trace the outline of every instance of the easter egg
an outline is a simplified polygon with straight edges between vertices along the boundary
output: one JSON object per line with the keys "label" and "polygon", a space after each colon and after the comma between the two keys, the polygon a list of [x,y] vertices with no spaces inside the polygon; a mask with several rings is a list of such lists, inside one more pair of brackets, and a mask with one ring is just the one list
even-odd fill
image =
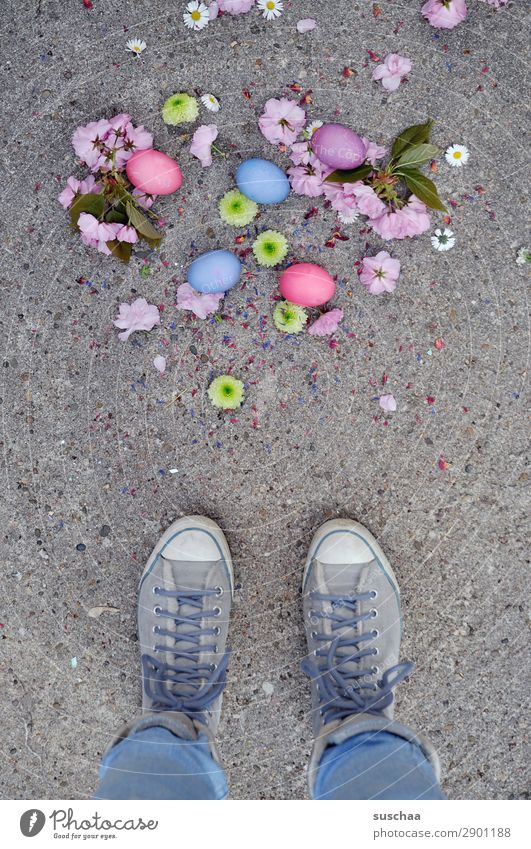
{"label": "easter egg", "polygon": [[290,190],[290,185],[286,174],[273,162],[258,158],[251,158],[240,164],[236,172],[236,183],[238,188],[245,196],[259,204],[278,204],[286,199]]}
{"label": "easter egg", "polygon": [[190,265],[188,271],[188,283],[197,291],[203,293],[214,293],[227,291],[239,281],[241,272],[241,264],[238,258],[232,253],[226,250],[214,250],[203,254],[195,259]]}
{"label": "easter egg", "polygon": [[311,307],[320,305],[328,301],[333,295],[335,291],[335,284],[331,275],[324,269],[316,264],[308,263],[298,263],[289,267],[281,273],[279,280],[280,291],[285,299],[300,306]]}
{"label": "easter egg", "polygon": [[145,193],[159,195],[166,195],[176,191],[182,184],[182,174],[178,164],[163,152],[151,149],[136,151],[126,163],[126,174],[131,183],[138,189]]}
{"label": "easter egg", "polygon": [[338,124],[324,124],[313,133],[311,140],[311,146],[318,159],[323,163],[335,169],[352,169],[362,164],[366,157],[366,146],[360,137],[348,127]]}

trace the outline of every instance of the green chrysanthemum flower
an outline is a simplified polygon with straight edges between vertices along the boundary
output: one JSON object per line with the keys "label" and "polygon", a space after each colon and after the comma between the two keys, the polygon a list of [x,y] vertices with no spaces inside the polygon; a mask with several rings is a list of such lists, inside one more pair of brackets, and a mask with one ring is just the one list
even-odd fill
{"label": "green chrysanthemum flower", "polygon": [[299,333],[305,328],[307,320],[307,314],[303,307],[287,301],[281,301],[276,306],[273,313],[273,318],[276,328],[284,333],[293,334]]}
{"label": "green chrysanthemum flower", "polygon": [[199,113],[198,103],[195,97],[191,96],[184,92],[180,92],[172,95],[166,100],[162,108],[162,116],[165,123],[169,125],[176,125],[182,123],[194,121]]}
{"label": "green chrysanthemum flower", "polygon": [[245,196],[238,189],[234,189],[227,192],[220,200],[218,206],[221,218],[227,223],[233,226],[242,227],[251,222],[258,212],[258,207],[256,203]]}
{"label": "green chrysanthemum flower", "polygon": [[208,389],[208,394],[213,405],[225,409],[235,409],[241,406],[244,399],[244,386],[243,382],[229,375],[221,375],[213,380]]}
{"label": "green chrysanthemum flower", "polygon": [[271,267],[280,263],[286,255],[288,250],[288,242],[284,235],[277,231],[271,230],[266,230],[259,235],[253,244],[253,252],[259,264],[267,267]]}

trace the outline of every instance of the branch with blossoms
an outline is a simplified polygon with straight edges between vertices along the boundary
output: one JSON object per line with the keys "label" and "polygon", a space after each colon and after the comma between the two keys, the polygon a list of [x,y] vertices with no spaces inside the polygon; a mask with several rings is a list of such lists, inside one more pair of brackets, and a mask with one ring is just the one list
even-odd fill
{"label": "branch with blossoms", "polygon": [[386,165],[366,161],[354,169],[336,170],[325,177],[325,182],[345,184],[360,183],[370,187],[378,199],[388,206],[388,213],[402,209],[408,202],[409,196],[413,195],[429,208],[446,212],[446,208],[440,200],[435,183],[420,172],[419,167],[430,161],[440,152],[439,148],[429,143],[429,139],[433,121],[429,118],[425,123],[408,127],[397,136],[392,145],[390,158]]}
{"label": "branch with blossoms", "polygon": [[[387,149],[341,125],[324,125],[318,121],[306,126],[306,113],[298,104],[286,98],[272,98],[267,101],[259,122],[260,131],[272,143],[288,148],[293,166],[287,170],[293,192],[311,197],[324,196],[344,224],[351,224],[361,215],[366,216],[370,227],[384,239],[403,239],[420,235],[431,226],[429,209],[447,211],[439,198],[435,184],[420,171],[419,167],[433,159],[440,149],[429,143],[432,121],[406,128],[395,140],[387,163],[383,162],[388,153]],[[330,146],[340,152],[345,144],[353,144],[355,148],[348,157],[357,167],[339,170],[327,162],[326,145],[317,140],[322,132],[340,134]],[[345,132],[351,142],[338,141]],[[304,141],[298,140],[302,133]]]}
{"label": "branch with blossoms", "polygon": [[350,200],[353,211],[368,216],[370,227],[384,239],[402,239],[419,235],[430,227],[429,209],[447,211],[440,199],[435,184],[420,171],[419,167],[432,160],[441,150],[428,142],[433,123],[430,118],[425,123],[408,127],[394,139],[387,163],[381,162],[386,149],[380,149],[371,157],[368,145],[363,163],[353,169],[335,170],[324,176],[324,185],[332,184],[332,205]]}
{"label": "branch with blossoms", "polygon": [[133,244],[142,239],[152,247],[158,247],[162,238],[161,232],[154,227],[151,219],[158,223],[158,217],[150,209],[156,196],[134,188],[124,174],[126,164],[136,151],[152,149],[153,137],[143,126],[134,127],[130,116],[124,113],[109,119],[102,119],[77,128],[72,137],[73,146],[80,163],[87,166],[92,173],[80,181],[74,176],[69,177],[65,188],[57,198],[63,207],[69,211],[72,228],[79,233],[83,244],[94,247],[103,254],[115,256],[124,262],[128,262],[131,256]]}

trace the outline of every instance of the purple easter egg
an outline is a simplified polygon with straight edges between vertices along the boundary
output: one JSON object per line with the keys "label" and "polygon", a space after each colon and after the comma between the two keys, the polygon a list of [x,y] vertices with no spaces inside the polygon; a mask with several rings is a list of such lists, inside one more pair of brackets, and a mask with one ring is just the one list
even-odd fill
{"label": "purple easter egg", "polygon": [[325,124],[314,132],[311,141],[312,148],[319,161],[335,169],[352,169],[362,164],[366,157],[366,146],[360,137],[348,127],[338,124]]}

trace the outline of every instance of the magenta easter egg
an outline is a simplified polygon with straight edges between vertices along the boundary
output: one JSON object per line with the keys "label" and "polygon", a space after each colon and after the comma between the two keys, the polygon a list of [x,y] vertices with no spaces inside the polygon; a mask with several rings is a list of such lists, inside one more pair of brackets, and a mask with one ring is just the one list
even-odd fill
{"label": "magenta easter egg", "polygon": [[136,188],[145,193],[159,195],[166,195],[176,191],[182,184],[182,174],[178,164],[168,156],[160,151],[150,149],[135,152],[126,164],[126,173],[129,180]]}
{"label": "magenta easter egg", "polygon": [[333,295],[335,291],[335,284],[331,275],[324,269],[316,264],[308,263],[299,263],[289,267],[281,273],[279,280],[280,292],[287,301],[301,306],[310,307],[321,305],[328,301]]}
{"label": "magenta easter egg", "polygon": [[360,137],[348,127],[338,124],[325,124],[314,132],[311,141],[312,148],[319,161],[335,169],[350,169],[355,168],[363,163],[366,157],[366,146]]}

